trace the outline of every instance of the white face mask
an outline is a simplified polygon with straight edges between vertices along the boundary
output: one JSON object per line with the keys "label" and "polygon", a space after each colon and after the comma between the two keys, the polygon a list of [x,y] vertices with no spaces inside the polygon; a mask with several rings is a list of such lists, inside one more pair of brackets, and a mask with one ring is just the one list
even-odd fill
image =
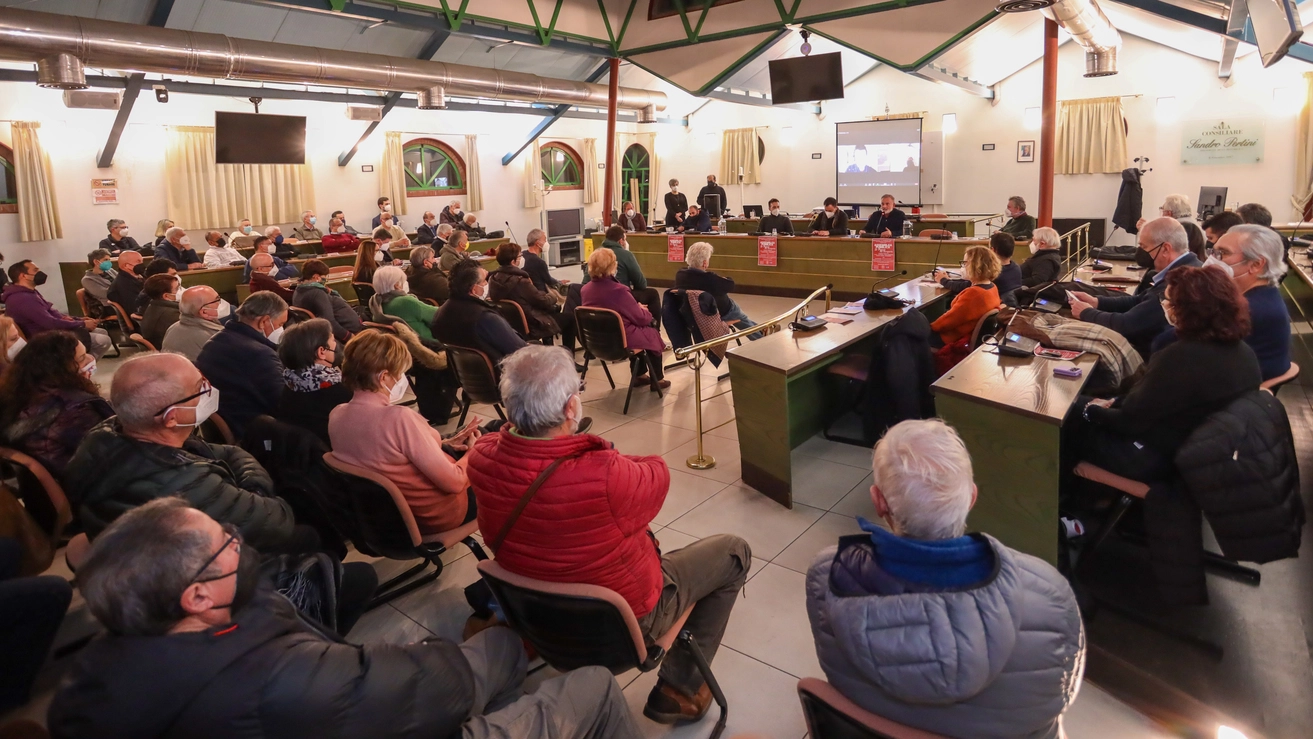
{"label": "white face mask", "polygon": [[129,233],[129,228],[126,226],[122,226],[120,229],[120,237],[126,237]]}
{"label": "white face mask", "polygon": [[1036,243],[1032,241],[1029,245],[1029,249],[1031,254],[1033,255],[1037,253],[1039,249]]}
{"label": "white face mask", "polygon": [[215,312],[215,316],[214,320],[217,321],[226,317],[231,314],[231,305],[225,299],[219,299],[213,308]]}
{"label": "white face mask", "polygon": [[249,225],[245,225],[247,226],[242,226],[241,230],[243,234],[249,235],[252,231],[252,227]]}
{"label": "white face mask", "polygon": [[464,214],[463,210],[459,208],[457,208],[454,212],[455,215],[460,216]]}
{"label": "white face mask", "polygon": [[81,368],[81,374],[82,374],[89,379],[93,377],[97,368],[97,364],[94,358],[91,362]]}
{"label": "white face mask", "polygon": [[780,209],[778,208],[774,208],[770,209],[770,215],[774,216],[778,216],[780,213]]}
{"label": "white face mask", "polygon": [[311,215],[308,220],[310,225],[313,226],[317,223],[317,219],[316,216]]}
{"label": "white face mask", "polygon": [[1169,326],[1176,327],[1175,318],[1171,310],[1165,307],[1163,309],[1165,319]]}
{"label": "white face mask", "polygon": [[677,186],[672,186],[671,188],[671,192],[675,194],[678,194],[679,190]]}
{"label": "white face mask", "polygon": [[343,227],[339,227],[333,230],[332,232],[338,234],[344,234],[346,231],[344,225]]}
{"label": "white face mask", "polygon": [[11,345],[7,352],[8,360],[13,361],[20,351],[25,347],[27,343],[25,339],[21,337],[16,339],[15,343]]}
{"label": "white face mask", "polygon": [[272,266],[265,271],[270,277],[274,277],[278,274],[279,270],[277,266]]}
{"label": "white face mask", "polygon": [[380,262],[384,261],[385,257],[383,250],[377,250],[374,254],[374,259],[376,262]]}
{"label": "white face mask", "polygon": [[[219,409],[219,389],[211,386],[208,394],[200,396],[198,404],[194,407],[195,415],[195,421],[189,424],[177,423],[177,427],[196,427],[203,423]],[[184,406],[172,406],[164,412],[181,408]]]}
{"label": "white face mask", "polygon": [[480,296],[485,301],[489,299],[490,293],[490,284],[485,284],[482,289]]}
{"label": "white face mask", "polygon": [[390,203],[388,203],[383,205],[383,212],[391,212],[391,207]]}
{"label": "white face mask", "polygon": [[399,404],[403,399],[408,388],[408,380],[407,376],[403,374],[392,387],[389,392],[389,403],[393,405]]}
{"label": "white face mask", "polygon": [[525,260],[523,256],[518,257],[514,265],[518,268],[523,268],[525,264]]}
{"label": "white face mask", "polygon": [[626,211],[626,216],[632,219],[635,215],[635,210],[631,208],[627,210]]}
{"label": "white face mask", "polygon": [[1214,256],[1209,256],[1204,263],[1205,268],[1210,266],[1221,270],[1230,278],[1234,279],[1235,276],[1233,267]]}
{"label": "white face mask", "polygon": [[267,337],[268,341],[276,345],[280,343],[285,328],[281,326],[274,329]]}
{"label": "white face mask", "polygon": [[395,289],[400,292],[404,294],[409,293],[409,288],[408,281],[404,281]]}
{"label": "white face mask", "polygon": [[180,238],[179,243],[181,246],[186,247],[190,246],[190,240],[188,236],[184,236]]}

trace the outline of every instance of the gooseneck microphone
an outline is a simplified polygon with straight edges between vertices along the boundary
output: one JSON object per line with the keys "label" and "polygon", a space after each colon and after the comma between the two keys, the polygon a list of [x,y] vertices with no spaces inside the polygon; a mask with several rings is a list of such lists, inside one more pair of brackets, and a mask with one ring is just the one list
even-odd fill
{"label": "gooseneck microphone", "polygon": [[510,226],[508,221],[503,221],[507,228],[507,232],[510,234],[512,242],[519,244],[518,240],[515,236]]}

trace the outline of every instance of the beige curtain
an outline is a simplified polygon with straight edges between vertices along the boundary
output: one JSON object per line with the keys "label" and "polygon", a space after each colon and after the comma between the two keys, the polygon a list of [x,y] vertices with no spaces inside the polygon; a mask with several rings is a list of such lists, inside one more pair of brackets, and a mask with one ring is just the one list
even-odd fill
{"label": "beige curtain", "polygon": [[529,209],[536,209],[542,207],[542,179],[539,142],[536,138],[524,151],[525,161],[524,194],[524,208]]}
{"label": "beige curtain", "polygon": [[761,184],[758,156],[758,139],[755,127],[725,130],[723,134],[720,184],[725,187],[738,183],[739,168],[743,169],[743,184]]}
{"label": "beige curtain", "polygon": [[54,186],[54,179],[48,154],[42,148],[38,132],[41,123],[16,121],[11,124],[20,232],[19,240],[25,242],[63,238]]}
{"label": "beige curtain", "polygon": [[477,141],[477,134],[465,136],[466,187],[465,206],[469,211],[478,212],[483,210],[481,179]]}
{"label": "beige curtain", "polygon": [[166,207],[169,218],[184,229],[219,228],[230,227],[247,217],[256,225],[298,222],[302,211],[314,207],[313,180],[309,165],[245,165],[215,164],[215,130],[210,127],[169,127],[165,156]]}
{"label": "beige curtain", "polygon": [[1304,78],[1306,87],[1304,101],[1299,117],[1295,145],[1295,187],[1291,202],[1295,211],[1304,220],[1313,220],[1313,106],[1313,72],[1304,72]]}
{"label": "beige curtain", "polygon": [[584,170],[581,174],[583,179],[583,201],[586,205],[598,202],[599,198],[597,179],[598,161],[596,147],[596,139],[588,138],[582,140],[582,165]]}
{"label": "beige curtain", "polygon": [[387,196],[391,203],[393,216],[406,215],[408,211],[407,204],[405,165],[403,151],[402,132],[388,131],[385,136],[382,164],[380,171],[380,196]]}
{"label": "beige curtain", "polygon": [[1126,126],[1120,96],[1062,101],[1058,116],[1055,165],[1055,174],[1081,174],[1120,173],[1126,166],[1127,157]]}

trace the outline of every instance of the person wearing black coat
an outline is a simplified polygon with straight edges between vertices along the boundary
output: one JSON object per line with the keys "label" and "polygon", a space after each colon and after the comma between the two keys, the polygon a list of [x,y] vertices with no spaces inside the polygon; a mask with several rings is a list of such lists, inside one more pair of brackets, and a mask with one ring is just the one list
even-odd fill
{"label": "person wearing black coat", "polygon": [[314,318],[302,322],[286,330],[278,348],[279,357],[284,367],[283,373],[284,383],[277,409],[273,415],[277,420],[305,429],[313,433],[331,448],[327,427],[329,415],[334,408],[351,400],[354,393],[343,384],[340,366],[345,342],[335,338],[330,323],[323,318]]}
{"label": "person wearing black coat", "polygon": [[196,365],[215,388],[220,390],[219,412],[237,438],[242,438],[246,423],[260,414],[273,414],[278,404],[284,383],[283,368],[277,354],[277,342],[281,337],[288,313],[287,303],[275,294],[266,291],[252,294],[236,311],[236,319],[231,321],[205,344],[197,358]]}
{"label": "person wearing black coat", "polygon": [[670,191],[664,195],[664,203],[666,210],[664,221],[666,227],[677,228],[683,225],[684,215],[688,208],[688,200],[686,195],[678,192],[678,180],[673,179],[669,181]]}
{"label": "person wearing black coat", "polygon": [[715,195],[719,197],[720,210],[714,213],[717,219],[721,216],[728,207],[728,201],[727,194],[724,188],[717,183],[715,175],[707,175],[707,185],[700,190],[697,196],[696,201],[697,205],[704,211],[709,212],[709,204],[707,201],[707,195]]}

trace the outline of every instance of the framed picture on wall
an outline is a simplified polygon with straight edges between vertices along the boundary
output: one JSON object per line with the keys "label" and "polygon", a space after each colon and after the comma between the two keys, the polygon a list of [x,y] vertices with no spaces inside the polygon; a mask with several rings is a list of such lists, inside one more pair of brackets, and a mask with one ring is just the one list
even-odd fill
{"label": "framed picture on wall", "polygon": [[1034,156],[1035,140],[1027,140],[1025,141],[1018,141],[1017,148],[1017,162],[1034,162]]}

